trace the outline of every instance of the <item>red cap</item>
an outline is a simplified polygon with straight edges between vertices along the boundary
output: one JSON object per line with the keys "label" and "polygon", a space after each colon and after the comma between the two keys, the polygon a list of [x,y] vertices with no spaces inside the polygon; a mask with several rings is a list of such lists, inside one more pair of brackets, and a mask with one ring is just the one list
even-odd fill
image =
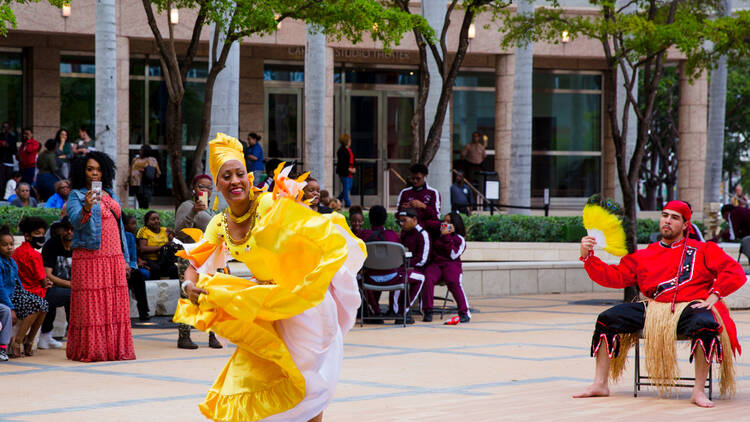
{"label": "red cap", "polygon": [[668,210],[674,211],[682,215],[686,222],[688,222],[691,220],[692,214],[690,207],[687,203],[678,200],[674,200],[668,202],[663,209]]}

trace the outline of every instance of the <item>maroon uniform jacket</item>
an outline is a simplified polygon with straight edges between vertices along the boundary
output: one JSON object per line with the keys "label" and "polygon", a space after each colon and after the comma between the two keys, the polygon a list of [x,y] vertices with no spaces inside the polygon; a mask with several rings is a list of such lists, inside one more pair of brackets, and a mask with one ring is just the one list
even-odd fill
{"label": "maroon uniform jacket", "polygon": [[[746,276],[741,266],[713,242],[702,242],[691,239],[683,240],[667,246],[661,242],[652,243],[646,248],[627,255],[622,258],[619,265],[608,265],[592,254],[586,259],[584,267],[591,279],[604,287],[621,288],[636,286],[647,297],[659,302],[687,302],[706,299],[712,292],[721,297],[729,295],[741,287],[746,282]],[[736,328],[723,302],[717,302],[715,307],[722,318],[735,350],[741,351],[736,335]],[[683,250],[685,258],[682,264]],[[677,271],[682,265],[682,272]]]}
{"label": "maroon uniform jacket", "polygon": [[382,226],[378,227],[374,227],[371,229],[361,229],[357,235],[361,240],[365,242],[378,241],[386,241],[391,242],[400,243],[400,238],[397,232],[389,229],[385,229],[385,227]]}
{"label": "maroon uniform jacket", "polygon": [[466,246],[465,240],[462,236],[455,233],[448,233],[450,234],[441,235],[433,239],[432,258],[432,262],[439,263],[453,261],[460,261],[460,257],[465,250]]}
{"label": "maroon uniform jacket", "polygon": [[439,227],[440,213],[440,196],[438,191],[426,183],[419,188],[409,187],[402,190],[399,194],[397,205],[397,210],[402,211],[406,209],[410,201],[415,199],[423,202],[427,207],[423,209],[417,209],[419,214],[418,219],[420,225],[425,226],[425,222],[432,220],[437,221]]}
{"label": "maroon uniform jacket", "polygon": [[431,246],[430,241],[430,237],[426,230],[418,224],[415,228],[411,230],[401,232],[400,240],[403,246],[404,246],[413,254],[410,262],[412,268],[421,272],[427,264],[429,259]]}

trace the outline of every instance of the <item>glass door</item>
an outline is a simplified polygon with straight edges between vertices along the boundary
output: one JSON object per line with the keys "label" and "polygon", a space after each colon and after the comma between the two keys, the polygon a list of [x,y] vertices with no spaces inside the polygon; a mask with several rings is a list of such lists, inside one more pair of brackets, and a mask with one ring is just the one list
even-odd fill
{"label": "glass door", "polygon": [[346,112],[340,129],[342,133],[349,133],[352,139],[352,150],[359,164],[358,171],[354,178],[352,192],[354,203],[359,203],[357,197],[364,193],[366,205],[380,204],[393,205],[400,190],[405,187],[411,155],[412,142],[411,121],[414,111],[414,92],[374,90],[350,90],[345,93],[343,108]]}
{"label": "glass door", "polygon": [[344,133],[349,133],[352,139],[351,148],[358,163],[358,168],[354,178],[351,194],[357,196],[363,194],[367,196],[377,195],[379,191],[380,155],[379,141],[380,135],[379,110],[381,104],[378,92],[364,91],[350,91],[346,99],[346,117]]}
{"label": "glass door", "polygon": [[263,145],[267,158],[277,158],[288,162],[300,160],[302,151],[302,93],[300,88],[266,87],[265,92],[266,97],[264,115],[266,139]]}
{"label": "glass door", "polygon": [[381,150],[385,158],[383,162],[383,171],[387,171],[387,188],[390,198],[386,198],[390,205],[394,205],[400,191],[406,186],[406,182],[409,175],[409,169],[412,153],[412,140],[413,140],[411,123],[414,112],[414,96],[412,92],[401,93],[397,92],[382,92],[385,98],[383,122],[385,135],[382,144]]}

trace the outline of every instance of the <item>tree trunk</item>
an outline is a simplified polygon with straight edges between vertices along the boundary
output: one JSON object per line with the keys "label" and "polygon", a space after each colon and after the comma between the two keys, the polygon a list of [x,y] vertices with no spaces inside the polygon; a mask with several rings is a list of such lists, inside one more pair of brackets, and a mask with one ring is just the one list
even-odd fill
{"label": "tree trunk", "polygon": [[182,107],[180,102],[174,102],[170,99],[167,105],[166,114],[165,135],[168,152],[169,163],[172,170],[172,178],[173,194],[177,199],[179,203],[188,199],[190,196],[182,166]]}

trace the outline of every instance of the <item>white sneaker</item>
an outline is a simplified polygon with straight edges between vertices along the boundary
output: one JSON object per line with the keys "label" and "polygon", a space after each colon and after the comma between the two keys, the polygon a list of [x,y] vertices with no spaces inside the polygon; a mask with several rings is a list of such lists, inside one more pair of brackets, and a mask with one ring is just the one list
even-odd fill
{"label": "white sneaker", "polygon": [[39,338],[37,346],[38,349],[57,349],[63,347],[62,343],[54,339],[51,332],[47,333],[42,333]]}

